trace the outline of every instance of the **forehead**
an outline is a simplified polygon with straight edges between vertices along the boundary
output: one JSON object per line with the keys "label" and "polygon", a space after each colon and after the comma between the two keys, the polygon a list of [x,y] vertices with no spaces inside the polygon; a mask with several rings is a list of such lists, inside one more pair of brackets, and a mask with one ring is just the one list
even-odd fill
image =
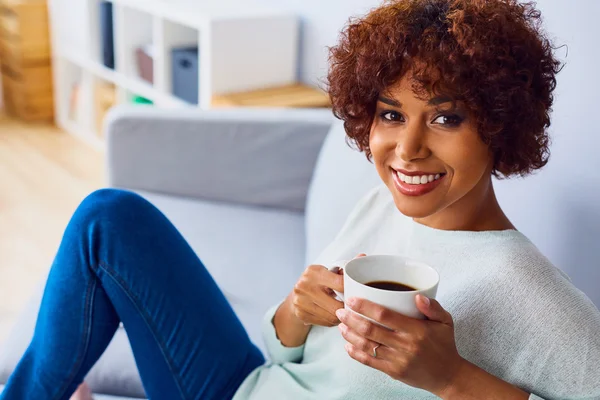
{"label": "forehead", "polygon": [[407,73],[398,80],[390,85],[381,92],[382,95],[393,98],[406,97],[412,97],[422,101],[427,101],[433,97],[435,97],[435,95],[425,88],[415,79],[413,75]]}
{"label": "forehead", "polygon": [[[449,91],[440,91],[439,89],[434,92],[427,84],[435,81],[436,78],[418,79],[411,73],[407,73],[398,80],[383,90],[380,95],[387,98],[402,101],[419,101],[433,106],[448,102],[460,102],[460,99],[455,96]],[[444,85],[436,85],[437,88]]]}

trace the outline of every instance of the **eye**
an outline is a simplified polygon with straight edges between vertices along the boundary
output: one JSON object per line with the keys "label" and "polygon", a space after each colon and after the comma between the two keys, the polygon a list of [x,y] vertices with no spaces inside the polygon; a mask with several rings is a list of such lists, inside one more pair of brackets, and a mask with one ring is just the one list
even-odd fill
{"label": "eye", "polygon": [[402,121],[402,116],[399,112],[387,110],[380,113],[380,118],[385,122],[393,122]]}
{"label": "eye", "polygon": [[455,114],[451,114],[447,115],[440,115],[431,123],[443,125],[451,127],[456,127],[460,125],[464,120],[465,119],[460,116]]}

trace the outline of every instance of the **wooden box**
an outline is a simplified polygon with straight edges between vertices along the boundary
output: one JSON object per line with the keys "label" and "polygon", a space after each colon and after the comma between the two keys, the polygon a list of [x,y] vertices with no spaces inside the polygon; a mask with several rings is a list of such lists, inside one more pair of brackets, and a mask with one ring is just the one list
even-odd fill
{"label": "wooden box", "polygon": [[48,28],[48,13],[46,1],[40,0],[0,0],[0,67],[2,76],[4,100],[8,112],[22,119],[29,120],[49,120],[53,118],[54,110],[50,43]]}
{"label": "wooden box", "polygon": [[37,120],[51,120],[54,114],[53,105],[54,106],[50,66],[32,67],[25,69],[22,74],[18,74],[5,65],[2,65],[2,77],[4,101],[7,112],[21,119],[30,121]]}

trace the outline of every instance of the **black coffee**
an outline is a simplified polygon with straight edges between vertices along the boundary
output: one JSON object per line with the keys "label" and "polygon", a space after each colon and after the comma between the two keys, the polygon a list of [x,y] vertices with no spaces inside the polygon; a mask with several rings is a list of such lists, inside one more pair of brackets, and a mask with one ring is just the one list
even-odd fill
{"label": "black coffee", "polygon": [[393,291],[416,291],[417,289],[407,285],[400,283],[392,281],[374,281],[364,284],[368,286],[379,289]]}

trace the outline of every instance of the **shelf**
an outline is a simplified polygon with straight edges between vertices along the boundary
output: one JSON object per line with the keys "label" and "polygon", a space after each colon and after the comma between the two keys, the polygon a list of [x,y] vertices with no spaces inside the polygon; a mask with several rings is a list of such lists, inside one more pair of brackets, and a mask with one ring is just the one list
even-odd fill
{"label": "shelf", "polygon": [[76,53],[61,51],[58,57],[62,57],[76,65],[90,72],[96,76],[114,84],[119,87],[126,89],[131,92],[149,99],[161,106],[168,107],[183,107],[192,105],[175,97],[158,91],[153,86],[138,78],[129,78],[124,75],[101,64],[85,58]]}
{"label": "shelf", "polygon": [[92,99],[93,103],[92,118],[95,136],[101,140],[104,140],[104,121],[108,111],[116,105],[122,102],[120,93],[122,89],[118,88],[114,83],[94,76],[92,84],[92,90],[93,94]]}
{"label": "shelf", "polygon": [[119,37],[120,40],[115,41],[115,52],[117,70],[128,78],[141,81],[140,73],[136,57],[137,49],[148,48],[154,47],[153,30],[154,21],[152,15],[134,8],[124,7],[118,7],[114,10],[115,16],[115,37]]}
{"label": "shelf", "polygon": [[85,105],[87,100],[86,83],[86,71],[80,66],[67,60],[61,60],[54,65],[55,73],[58,81],[57,90],[55,94],[56,120],[69,121],[71,124],[84,126],[88,120]]}
{"label": "shelf", "polygon": [[[191,48],[193,47],[200,48],[200,32],[196,29],[170,21],[160,21],[157,28],[156,35],[156,52],[155,56],[163,60],[159,67],[155,70],[155,79],[158,87],[162,89],[164,93],[173,94],[173,49],[182,48]],[[198,93],[201,88],[197,87]]]}
{"label": "shelf", "polygon": [[[77,136],[95,138],[101,137],[93,103],[97,90],[94,86],[100,81],[114,85],[117,103],[129,102],[131,97],[140,96],[163,108],[195,107],[204,110],[214,107],[212,102],[214,94],[237,93],[297,84],[299,20],[296,16],[271,8],[237,0],[64,0],[48,0],[50,12],[53,61],[62,70],[54,76],[54,85],[59,93],[56,113],[66,117],[69,112],[68,96],[71,92],[72,76],[80,77],[83,119],[79,122],[57,117],[67,130],[76,132]],[[142,69],[139,65],[138,56],[144,61]]]}
{"label": "shelf", "polygon": [[154,15],[161,15],[164,19],[185,25],[198,28],[202,28],[212,21],[217,20],[225,20],[249,18],[274,17],[290,15],[284,11],[265,6],[260,5],[255,2],[247,2],[236,0],[204,0],[200,1],[196,0],[108,0],[115,4],[144,11]]}

